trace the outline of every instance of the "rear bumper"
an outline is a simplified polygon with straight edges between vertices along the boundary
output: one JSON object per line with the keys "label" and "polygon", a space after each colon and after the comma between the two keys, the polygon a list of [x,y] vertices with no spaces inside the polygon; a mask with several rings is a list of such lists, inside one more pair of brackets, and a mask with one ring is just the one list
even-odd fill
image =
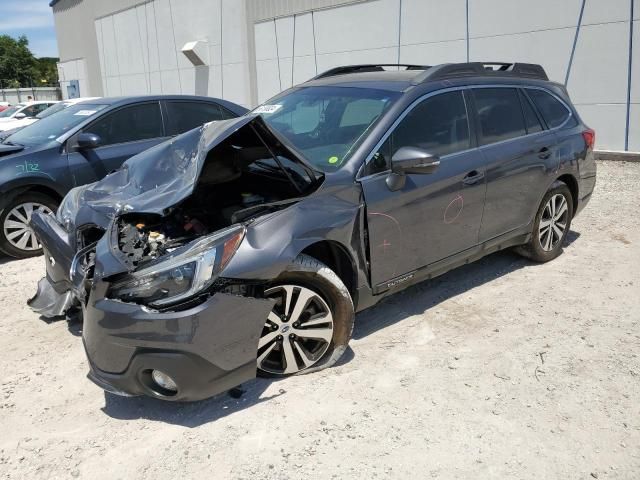
{"label": "rear bumper", "polygon": [[593,194],[595,188],[597,175],[597,165],[595,160],[594,151],[589,150],[586,155],[584,160],[579,165],[579,176],[578,189],[579,193],[578,197],[577,207],[574,213],[574,217],[580,213],[589,202]]}
{"label": "rear bumper", "polygon": [[[89,378],[101,388],[119,395],[146,395],[171,401],[193,401],[207,398],[230,389],[255,377],[257,368],[256,359],[258,340],[268,314],[273,305],[273,301],[218,293],[201,304],[185,311],[163,313],[153,311],[141,306],[102,298],[94,303],[92,296],[102,288],[93,290],[84,312],[83,340],[90,367]],[[151,379],[151,371],[157,369],[170,376],[179,388],[175,395],[160,388]]]}
{"label": "rear bumper", "polygon": [[583,197],[578,199],[577,208],[575,212],[574,213],[574,217],[578,215],[586,206],[589,202],[592,196],[593,192],[592,190],[591,192],[586,195]]}

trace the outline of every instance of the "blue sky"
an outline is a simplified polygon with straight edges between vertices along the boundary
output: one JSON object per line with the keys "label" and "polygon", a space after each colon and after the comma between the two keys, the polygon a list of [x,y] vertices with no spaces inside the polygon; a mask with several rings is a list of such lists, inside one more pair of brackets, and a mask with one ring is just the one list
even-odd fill
{"label": "blue sky", "polygon": [[15,38],[24,34],[29,40],[30,49],[36,57],[48,56],[57,58],[58,54],[52,10],[49,6],[50,0],[0,0],[0,34],[7,34]]}

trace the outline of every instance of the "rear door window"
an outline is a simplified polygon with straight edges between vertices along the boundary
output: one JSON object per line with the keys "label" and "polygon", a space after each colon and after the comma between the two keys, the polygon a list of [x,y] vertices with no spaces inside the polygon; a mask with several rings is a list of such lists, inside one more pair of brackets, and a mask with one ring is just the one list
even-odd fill
{"label": "rear door window", "polygon": [[555,128],[561,126],[567,120],[570,115],[570,111],[558,100],[550,94],[542,90],[536,89],[527,89],[528,94],[535,104],[547,124],[550,128]]}
{"label": "rear door window", "polygon": [[482,88],[473,90],[474,97],[479,123],[480,144],[485,145],[524,136],[526,132],[524,117],[517,90],[513,88]]}
{"label": "rear door window", "polygon": [[104,146],[163,137],[163,128],[159,102],[153,102],[124,107],[99,119],[83,130],[85,132],[93,133],[97,135],[101,138],[101,145]]}
{"label": "rear door window", "polygon": [[224,109],[219,105],[214,103],[202,102],[174,101],[167,101],[166,105],[168,116],[168,135],[172,136],[180,134],[209,122],[226,119],[234,117],[231,113]]}

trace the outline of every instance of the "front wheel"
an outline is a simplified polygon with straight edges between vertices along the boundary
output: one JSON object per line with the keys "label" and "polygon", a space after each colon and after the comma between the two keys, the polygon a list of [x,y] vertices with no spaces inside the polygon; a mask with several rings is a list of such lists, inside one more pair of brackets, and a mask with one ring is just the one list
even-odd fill
{"label": "front wheel", "polygon": [[559,182],[554,183],[544,197],[534,221],[531,239],[527,244],[516,248],[516,252],[537,262],[546,262],[556,258],[561,253],[564,242],[569,231],[573,214],[573,199],[570,191],[566,184]]}
{"label": "front wheel", "polygon": [[43,249],[29,224],[32,214],[36,211],[47,214],[53,213],[57,209],[58,202],[49,196],[38,192],[26,192],[16,197],[8,203],[0,214],[0,251],[15,258],[25,258],[40,255]]}
{"label": "front wheel", "polygon": [[349,291],[337,275],[324,264],[313,258],[306,255],[300,255],[289,267],[265,292],[265,296],[276,301],[267,318],[259,340],[257,358],[258,372],[264,376],[282,376],[319,370],[333,365],[342,355],[347,348],[354,324],[354,308]]}

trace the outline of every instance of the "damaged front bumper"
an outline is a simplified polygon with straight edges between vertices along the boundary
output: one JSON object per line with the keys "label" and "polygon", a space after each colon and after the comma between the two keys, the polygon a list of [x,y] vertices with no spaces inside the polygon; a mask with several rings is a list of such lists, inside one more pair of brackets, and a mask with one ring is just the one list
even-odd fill
{"label": "damaged front bumper", "polygon": [[[254,378],[257,370],[256,355],[259,336],[268,314],[273,306],[272,301],[221,293],[216,293],[203,303],[188,310],[169,312],[155,312],[143,306],[105,299],[93,302],[93,293],[84,309],[83,342],[90,365],[89,378],[104,389],[120,395],[147,395],[171,401],[192,401],[208,398]],[[151,372],[158,370],[172,378],[177,387],[177,392],[167,391],[154,381]]]}
{"label": "damaged front bumper", "polygon": [[44,277],[38,283],[37,292],[27,303],[32,310],[42,316],[48,318],[63,317],[72,307],[76,303],[76,299],[71,289],[61,294],[54,289],[48,278]]}
{"label": "damaged front bumper", "polygon": [[69,234],[56,220],[53,216],[35,214],[32,218],[31,225],[38,237],[43,248],[43,252],[46,265],[46,276],[39,281],[36,294],[27,303],[33,311],[46,318],[52,318],[64,316],[77,302],[70,274],[73,261],[76,255],[75,248],[71,243]]}
{"label": "damaged front bumper", "polygon": [[[29,306],[38,313],[49,318],[65,315],[73,306],[83,310],[83,342],[90,366],[89,378],[101,388],[119,395],[146,395],[172,401],[193,401],[208,398],[254,378],[257,370],[256,355],[259,337],[267,317],[273,306],[273,301],[221,292],[215,293],[198,305],[171,311],[158,311],[142,305],[106,298],[110,283],[101,276],[96,276],[87,283],[87,263],[83,259],[94,251],[97,246],[91,245],[74,252],[68,234],[53,217],[34,215],[33,226],[42,242],[47,271],[47,276],[39,281],[37,294],[29,302]],[[156,369],[172,379],[176,386],[176,391],[168,391],[154,381],[152,373]]]}
{"label": "damaged front bumper", "polygon": [[[107,299],[101,296],[109,286],[104,282],[98,282],[83,307],[83,342],[90,368],[88,378],[105,390],[118,395],[129,396],[146,395],[170,401],[197,401],[221,393],[256,377],[256,358],[259,336],[266,319],[273,306],[273,301],[218,292],[196,307],[179,311],[159,312],[140,305]],[[79,302],[70,290],[62,295],[55,291],[46,277],[39,282],[38,294],[29,304],[35,310],[46,308],[48,313],[62,314],[70,301]],[[177,387],[176,391],[167,391],[153,380],[152,373],[155,369],[172,378]]]}

